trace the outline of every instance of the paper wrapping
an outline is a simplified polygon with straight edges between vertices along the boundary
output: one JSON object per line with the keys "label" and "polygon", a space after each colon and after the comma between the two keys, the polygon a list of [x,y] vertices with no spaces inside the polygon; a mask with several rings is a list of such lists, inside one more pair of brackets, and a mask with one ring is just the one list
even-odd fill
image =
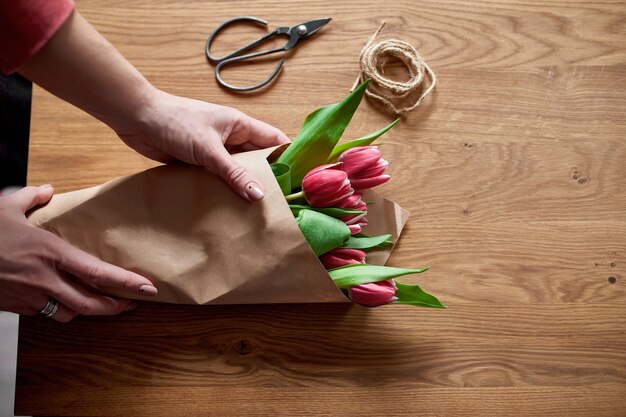
{"label": "paper wrapping", "polygon": [[[195,304],[238,304],[350,302],[334,284],[305,240],[271,171],[267,158],[275,148],[237,154],[233,157],[259,179],[267,194],[260,202],[249,203],[234,192],[218,177],[199,167],[182,164],[163,165],[91,188],[55,195],[49,203],[33,212],[28,219],[32,224],[54,233],[75,246],[105,261],[136,272],[150,279],[160,292],[156,297],[150,297],[108,288],[103,291],[122,297],[172,303]],[[365,193],[364,202],[373,203],[368,209],[369,224],[366,231],[372,235],[391,233],[395,243],[408,219],[408,212],[371,190]],[[391,249],[369,252],[368,263],[384,265],[391,253]]]}

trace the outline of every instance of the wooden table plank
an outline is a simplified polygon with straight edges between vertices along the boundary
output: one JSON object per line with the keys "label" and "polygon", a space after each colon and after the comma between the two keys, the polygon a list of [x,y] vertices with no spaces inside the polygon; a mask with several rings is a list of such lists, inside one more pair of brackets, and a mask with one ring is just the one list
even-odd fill
{"label": "wooden table plank", "polygon": [[[381,309],[373,311],[357,306],[313,305],[239,306],[168,306],[167,310],[157,304],[146,304],[133,313],[117,319],[115,325],[107,318],[79,319],[66,326],[56,324],[40,331],[37,318],[23,319],[22,335],[26,341],[20,348],[20,358],[30,365],[20,373],[23,384],[74,387],[80,390],[87,386],[110,388],[123,385],[170,387],[210,386],[217,387],[318,387],[333,386],[349,389],[385,384],[387,388],[490,387],[571,387],[622,382],[626,377],[626,319],[611,315],[617,305],[589,305],[579,309],[569,305],[547,308],[529,304],[524,312],[518,307],[465,305],[439,314],[435,311]],[[67,378],[67,368],[81,368],[74,378]],[[50,362],[50,357],[63,358]]]}
{"label": "wooden table plank", "polygon": [[[563,415],[563,405],[567,404],[567,415],[574,417],[602,416],[607,417],[623,417],[623,390],[613,387],[549,388],[434,388],[419,390],[394,389],[386,390],[382,384],[375,388],[362,388],[352,391],[333,388],[316,389],[306,388],[243,388],[239,389],[194,387],[183,390],[164,388],[149,390],[142,387],[132,387],[112,389],[87,388],[79,392],[71,392],[61,400],[65,410],[76,411],[76,415],[89,416],[106,415],[112,417],[139,416],[188,417],[213,415],[226,416],[348,416],[379,416],[383,415],[424,417],[484,415],[541,417]],[[49,393],[42,396],[33,395],[37,406],[32,409],[48,410],[47,402],[60,400]],[[96,413],[93,407],[85,404],[84,394],[89,398],[98,398],[99,408],[107,414]],[[118,404],[126,401],[129,396],[136,400],[123,409]],[[197,402],[199,397],[205,400],[201,403]]]}
{"label": "wooden table plank", "polygon": [[[383,19],[389,23],[383,35],[400,37],[416,45],[441,79],[433,96],[387,135],[384,150],[394,179],[380,190],[413,213],[390,262],[396,266],[433,265],[433,269],[415,279],[451,307],[446,312],[393,307],[368,310],[357,306],[299,305],[265,306],[172,306],[144,303],[136,311],[116,317],[82,317],[65,326],[39,317],[21,319],[16,402],[17,414],[98,416],[257,415],[516,415],[621,416],[626,414],[626,214],[626,115],[626,47],[624,2],[530,1],[397,1],[382,10],[377,2],[178,1],[154,0],[108,1],[82,0],[77,8],[155,84],[174,93],[232,106],[276,125],[293,138],[305,116],[314,108],[341,99],[355,80],[359,49]],[[125,147],[107,127],[36,87],[34,92],[29,183],[52,183],[61,192],[89,186],[156,165]],[[215,25],[237,14],[269,18],[271,28],[324,16],[334,17],[329,26],[288,55],[283,75],[267,92],[241,96],[218,89],[202,51],[207,35]],[[393,119],[366,100],[345,135],[348,139],[374,131]],[[221,35],[215,51],[226,51],[263,32],[255,27],[236,27]],[[229,69],[226,74],[233,83],[252,83],[275,65],[269,62]]]}

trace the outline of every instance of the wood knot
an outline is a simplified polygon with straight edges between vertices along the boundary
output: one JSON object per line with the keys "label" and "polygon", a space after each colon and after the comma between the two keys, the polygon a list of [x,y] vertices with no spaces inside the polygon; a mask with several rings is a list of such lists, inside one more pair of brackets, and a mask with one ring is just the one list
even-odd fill
{"label": "wood knot", "polygon": [[469,149],[473,148],[474,145],[470,143],[465,143],[463,144],[464,148],[469,150]]}
{"label": "wood knot", "polygon": [[571,170],[570,175],[573,180],[578,182],[580,184],[584,184],[588,181],[587,178],[585,178],[581,172],[578,167],[573,167]]}
{"label": "wood knot", "polygon": [[611,284],[615,284],[617,282],[617,278],[613,276],[611,276],[608,278],[608,282]]}
{"label": "wood knot", "polygon": [[235,344],[235,351],[241,355],[246,355],[252,352],[252,347],[248,339],[242,339]]}

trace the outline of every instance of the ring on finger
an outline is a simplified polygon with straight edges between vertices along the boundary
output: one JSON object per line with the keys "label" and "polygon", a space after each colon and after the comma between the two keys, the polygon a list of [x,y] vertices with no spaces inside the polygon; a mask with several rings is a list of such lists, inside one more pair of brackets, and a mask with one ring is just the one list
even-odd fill
{"label": "ring on finger", "polygon": [[59,302],[53,298],[51,297],[50,297],[47,302],[43,309],[40,310],[39,313],[47,317],[52,317],[58,311],[59,307]]}

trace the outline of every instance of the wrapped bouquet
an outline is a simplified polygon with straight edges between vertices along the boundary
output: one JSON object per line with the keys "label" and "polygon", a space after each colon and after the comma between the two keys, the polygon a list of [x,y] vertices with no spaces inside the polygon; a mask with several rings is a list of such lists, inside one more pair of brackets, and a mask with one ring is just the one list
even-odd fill
{"label": "wrapped bouquet", "polygon": [[272,164],[273,171],[288,202],[295,202],[290,207],[305,238],[326,269],[332,281],[354,301],[366,306],[377,306],[390,303],[407,304],[430,307],[444,307],[435,297],[425,292],[417,285],[400,284],[393,279],[399,276],[422,273],[429,268],[412,269],[394,268],[366,263],[366,252],[392,246],[391,234],[369,236],[360,232],[368,225],[368,204],[364,201],[362,192],[387,182],[391,177],[385,174],[388,162],[383,159],[378,147],[369,145],[397,123],[399,119],[379,131],[365,137],[338,145],[339,140],[360,102],[369,81],[365,81],[341,102],[319,109],[308,116],[300,132],[291,145]]}

